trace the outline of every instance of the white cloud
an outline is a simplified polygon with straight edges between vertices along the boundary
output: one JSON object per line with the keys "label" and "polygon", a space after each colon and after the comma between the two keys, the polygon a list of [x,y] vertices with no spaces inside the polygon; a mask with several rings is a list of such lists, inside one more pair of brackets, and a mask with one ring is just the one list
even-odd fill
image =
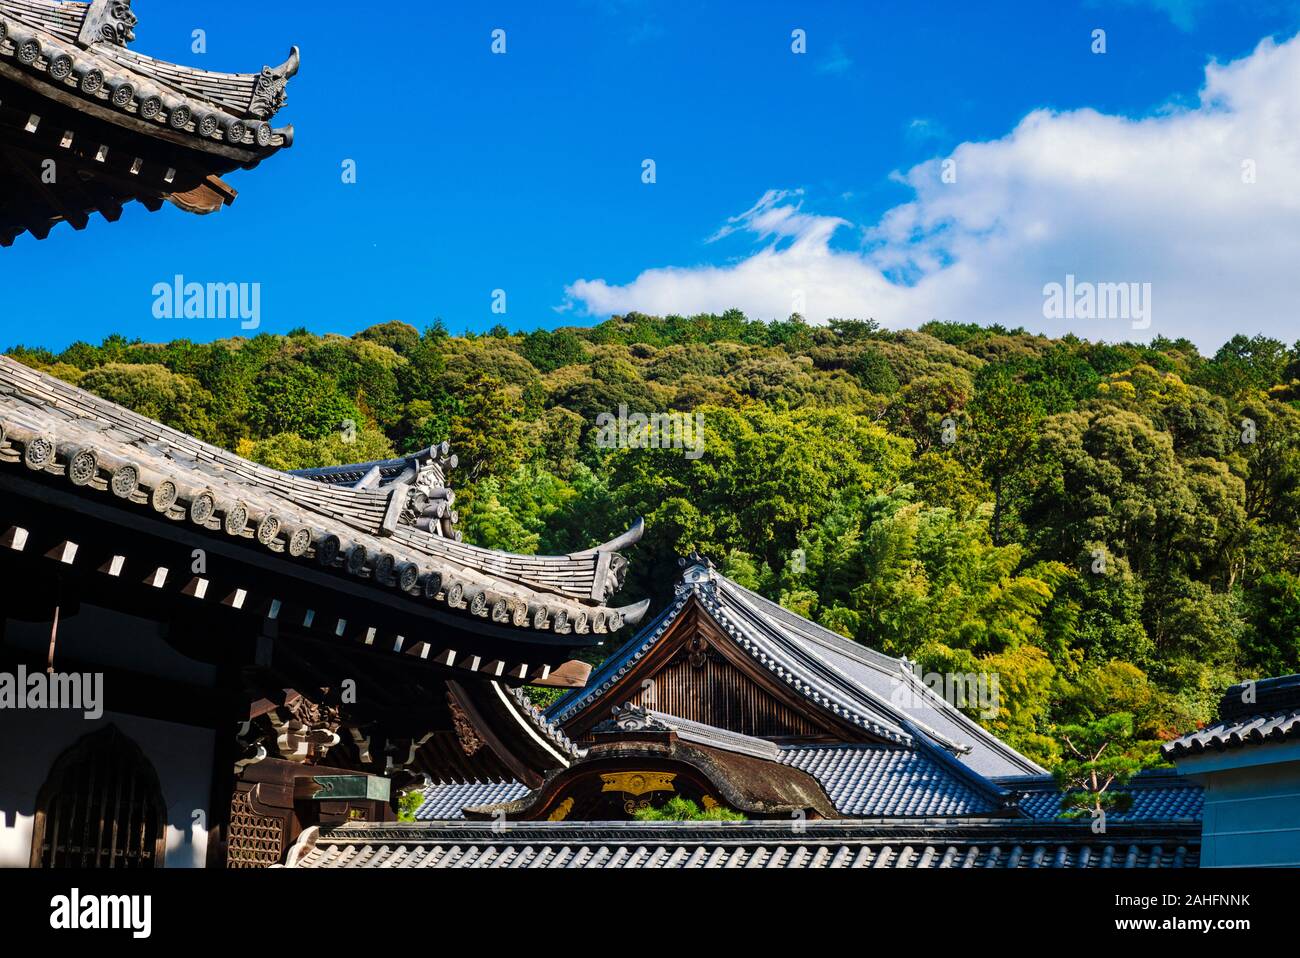
{"label": "white cloud", "polygon": [[[1186,336],[1204,347],[1215,348],[1234,332],[1265,332],[1291,341],[1300,336],[1300,113],[1300,43],[1300,36],[1280,44],[1265,39],[1251,55],[1226,65],[1210,64],[1197,105],[1168,108],[1138,120],[1089,110],[1031,113],[1001,140],[963,143],[954,152],[956,183],[943,182],[943,159],[930,160],[897,175],[915,194],[862,232],[867,241],[857,251],[833,248],[830,238],[851,224],[838,217],[807,212],[800,192],[770,191],[751,209],[729,220],[713,238],[746,231],[763,246],[736,264],[649,269],[625,285],[582,279],[567,287],[568,299],[595,316],[626,312],[689,313],[738,307],[759,318],[785,317],[796,307],[813,322],[839,316],[872,317],[891,326],[914,326],[932,318],[1002,324],[1109,339]],[[1068,273],[1088,282],[1152,283],[1152,325],[1144,332],[1121,320],[1054,321],[1043,318],[1043,285],[1063,281]],[[1257,182],[1243,183],[1243,164],[1253,164]]]}
{"label": "white cloud", "polygon": [[829,57],[821,61],[817,66],[818,72],[837,75],[847,73],[853,65],[853,60],[845,52],[840,44],[834,43],[831,49]]}

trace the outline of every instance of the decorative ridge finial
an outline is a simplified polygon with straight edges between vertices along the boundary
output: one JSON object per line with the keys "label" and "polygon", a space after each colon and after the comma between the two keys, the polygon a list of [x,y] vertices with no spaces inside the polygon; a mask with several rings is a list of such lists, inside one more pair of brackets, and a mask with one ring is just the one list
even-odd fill
{"label": "decorative ridge finial", "polygon": [[713,562],[703,555],[697,550],[693,550],[687,556],[678,558],[679,567],[684,568],[688,568],[692,566],[702,566],[710,570],[712,570],[716,568]]}
{"label": "decorative ridge finial", "polygon": [[689,555],[678,559],[679,567],[684,570],[679,585],[683,587],[691,586],[710,585],[716,581],[717,577],[716,568],[710,560],[694,549]]}
{"label": "decorative ridge finial", "polygon": [[139,21],[131,9],[131,0],[92,0],[86,11],[78,38],[79,46],[88,47],[95,42],[103,42],[120,46],[125,46],[135,39],[134,28]]}
{"label": "decorative ridge finial", "polygon": [[287,102],[287,82],[296,75],[300,66],[300,52],[298,46],[293,46],[285,62],[276,67],[265,66],[255,82],[248,109],[250,115],[266,120],[272,118]]}
{"label": "decorative ridge finial", "polygon": [[591,731],[598,733],[653,731],[672,731],[672,727],[656,717],[644,706],[628,702],[621,706],[615,704],[610,710],[611,717],[596,725]]}
{"label": "decorative ridge finial", "polygon": [[414,526],[435,536],[459,540],[459,532],[455,527],[460,517],[454,507],[456,494],[447,486],[446,473],[458,466],[458,459],[450,450],[449,444],[445,441],[410,457],[411,465],[403,477],[404,483],[408,488],[401,518],[402,523]]}

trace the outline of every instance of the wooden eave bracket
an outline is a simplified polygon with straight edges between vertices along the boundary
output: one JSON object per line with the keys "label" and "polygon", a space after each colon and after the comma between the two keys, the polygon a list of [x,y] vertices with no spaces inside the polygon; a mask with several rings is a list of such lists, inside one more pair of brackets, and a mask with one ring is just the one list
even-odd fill
{"label": "wooden eave bracket", "polygon": [[232,205],[238,193],[216,175],[208,175],[202,184],[189,191],[172,193],[165,195],[168,201],[186,212],[198,215],[205,215],[217,211],[223,207]]}
{"label": "wooden eave bracket", "polygon": [[535,686],[570,689],[586,688],[593,669],[592,664],[578,660],[570,660],[551,670],[545,677],[534,680],[528,683]]}

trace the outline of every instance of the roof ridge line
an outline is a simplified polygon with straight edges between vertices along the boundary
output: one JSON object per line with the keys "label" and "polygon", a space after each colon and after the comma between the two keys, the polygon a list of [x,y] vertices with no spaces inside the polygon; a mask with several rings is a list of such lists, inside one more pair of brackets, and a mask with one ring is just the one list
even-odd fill
{"label": "roof ridge line", "polygon": [[[895,658],[831,632],[720,574],[715,575],[725,588],[731,587],[744,594],[740,597],[755,597],[762,603],[779,610],[784,617],[795,619],[831,636],[835,636],[835,643],[824,641],[820,635],[808,635],[810,639],[819,646],[837,651],[844,651],[861,664],[874,668],[886,677],[893,678],[905,673],[911,682],[925,691],[937,706],[936,710],[970,732],[986,746],[1014,764],[1026,769],[1031,768],[1045,771],[1034,762],[991,733],[920,681],[909,666],[915,664],[904,658]],[[969,752],[974,747],[956,741],[932,728],[926,723],[912,716],[904,710],[902,715],[936,741],[946,743]],[[888,709],[897,716],[896,707],[871,690],[850,682],[852,688],[879,702],[885,702]],[[888,671],[875,657],[893,663],[898,669]],[[756,612],[767,617],[767,612],[761,607]]]}
{"label": "roof ridge line", "polygon": [[[945,706],[944,713],[976,733],[990,745],[1019,764],[1026,764],[1038,769],[1043,774],[1049,774],[1040,766],[1005,742],[999,737],[991,733],[959,708],[937,693],[909,668],[902,669],[912,683],[941,704]],[[901,661],[913,666],[918,664],[905,658]]]}
{"label": "roof ridge line", "polygon": [[[1001,807],[1014,807],[1014,793],[1010,790],[1001,787],[979,772],[956,759],[952,754],[929,739],[926,734],[915,736],[919,741],[919,748],[929,752],[933,758],[954,773],[964,778],[968,784],[980,791]],[[909,720],[903,719],[905,726],[913,725]]]}
{"label": "roof ridge line", "polygon": [[[885,736],[888,740],[906,744],[909,738],[908,734],[899,724],[888,721],[890,716],[874,714],[860,703],[853,703],[851,695],[845,696],[846,685],[829,664],[819,659],[808,660],[806,651],[796,645],[792,647],[778,632],[775,637],[783,652],[800,668],[816,678],[830,679],[832,689],[838,694],[833,696],[815,689],[804,690],[797,685],[795,689],[811,700],[826,708],[821,699],[829,700],[832,704],[829,710],[838,717],[851,719],[850,723]],[[759,664],[783,678],[769,663],[758,657]],[[740,628],[733,622],[727,631],[735,638]],[[753,640],[747,639],[739,640],[746,651],[754,657],[750,649],[746,647]],[[727,616],[728,611],[719,604],[715,615]],[[759,612],[742,605],[751,618]],[[855,714],[851,716],[841,715],[837,708]],[[806,680],[800,679],[800,684],[807,685]]]}
{"label": "roof ridge line", "polygon": [[891,656],[871,647],[839,635],[819,624],[803,617],[772,600],[718,573],[717,577],[724,585],[738,590],[777,611],[782,617],[796,620],[804,625],[811,627],[808,636],[812,641],[832,646],[858,659],[864,664],[884,670],[901,663],[903,659]]}

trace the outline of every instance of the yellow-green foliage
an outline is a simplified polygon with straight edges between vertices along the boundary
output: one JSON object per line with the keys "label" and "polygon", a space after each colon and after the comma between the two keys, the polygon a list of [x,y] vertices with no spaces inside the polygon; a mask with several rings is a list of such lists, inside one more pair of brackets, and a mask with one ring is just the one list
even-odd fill
{"label": "yellow-green foliage", "polygon": [[692,800],[675,795],[661,805],[638,809],[634,814],[634,820],[648,822],[663,821],[745,821],[745,815],[719,805],[704,810]]}
{"label": "yellow-green foliage", "polygon": [[[1300,347],[1241,335],[1207,358],[1185,340],[1111,345],[945,321],[893,333],[865,320],[753,322],[736,312],[657,318],[634,313],[591,327],[461,337],[390,321],[349,336],[311,334],[145,344],[114,337],[61,351],[13,347],[21,361],[274,468],[291,469],[386,458],[450,439],[462,464],[450,477],[467,540],[520,552],[566,553],[589,547],[646,518],[623,600],[668,599],[680,554],[701,549],[733,577],[847,638],[917,662],[927,671],[996,674],[1001,694],[996,708],[969,708],[970,715],[1044,764],[1074,761],[1060,729],[1091,733],[1118,707],[1127,715],[1125,754],[1147,760],[1154,742],[1210,718],[1219,689],[1234,679],[1300,670]],[[682,413],[704,430],[698,457],[679,447],[604,448],[598,422],[621,408],[633,414]]]}

